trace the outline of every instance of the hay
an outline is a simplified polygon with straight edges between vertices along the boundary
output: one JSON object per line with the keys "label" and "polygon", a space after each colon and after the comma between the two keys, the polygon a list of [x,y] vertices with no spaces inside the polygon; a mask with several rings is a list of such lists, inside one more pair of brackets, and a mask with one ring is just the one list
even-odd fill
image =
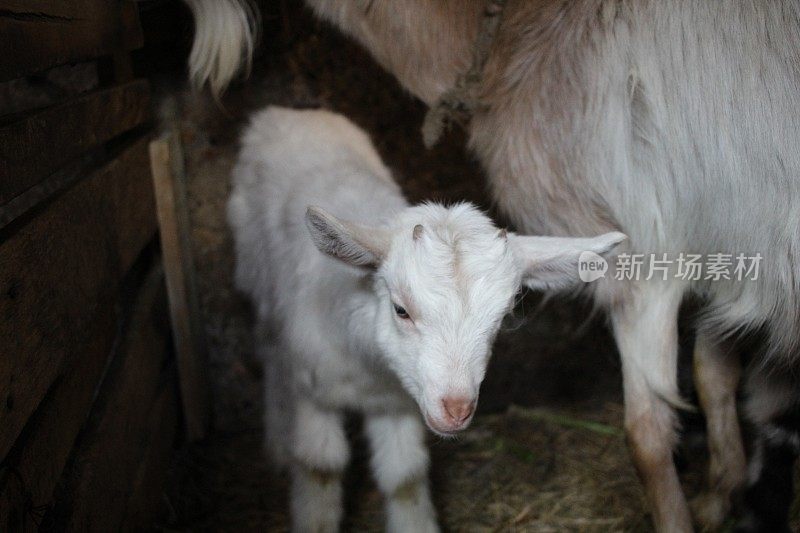
{"label": "hay", "polygon": [[[510,532],[574,532],[653,531],[643,493],[630,461],[621,431],[622,405],[611,402],[593,408],[533,409],[513,406],[504,414],[479,415],[468,430],[455,440],[430,439],[433,464],[431,476],[434,498],[444,531],[476,533]],[[172,514],[158,527],[166,531],[286,531],[289,524],[286,477],[271,470],[262,455],[260,429],[217,435],[207,441],[184,448],[176,457],[166,494]],[[354,445],[354,459],[345,481],[347,498],[344,531],[383,532],[382,495],[377,491],[369,471],[365,443],[356,422],[348,430]],[[691,498],[702,486],[705,455],[694,449],[681,480]],[[791,516],[794,531],[800,526],[800,506],[796,504]]]}
{"label": "hay", "polygon": [[443,519],[452,531],[622,531],[647,530],[649,525],[641,493],[628,459],[619,427],[621,412],[618,404],[608,404],[597,411],[557,411],[545,409],[526,409],[512,406],[506,414],[483,416],[476,427],[468,432],[453,452],[453,459],[439,458],[447,475],[442,478]]}

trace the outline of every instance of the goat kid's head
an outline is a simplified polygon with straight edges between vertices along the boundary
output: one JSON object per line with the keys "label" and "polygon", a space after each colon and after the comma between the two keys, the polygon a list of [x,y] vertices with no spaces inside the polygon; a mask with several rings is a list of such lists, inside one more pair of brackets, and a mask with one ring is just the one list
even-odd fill
{"label": "goat kid's head", "polygon": [[495,337],[505,314],[512,310],[516,295],[522,286],[541,289],[560,288],[578,283],[578,259],[583,250],[605,255],[626,237],[620,233],[610,233],[594,238],[567,238],[523,236],[497,229],[488,217],[470,204],[460,204],[447,208],[436,203],[406,208],[386,226],[370,227],[337,218],[320,208],[309,207],[306,221],[313,240],[321,251],[353,266],[374,272],[376,293],[379,300],[376,335],[387,364],[418,404],[429,428],[439,435],[450,435],[467,427],[473,415]]}

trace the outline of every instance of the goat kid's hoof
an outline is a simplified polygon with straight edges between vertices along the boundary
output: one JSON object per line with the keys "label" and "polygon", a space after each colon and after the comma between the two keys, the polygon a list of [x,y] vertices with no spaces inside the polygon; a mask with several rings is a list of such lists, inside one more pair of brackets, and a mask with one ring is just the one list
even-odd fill
{"label": "goat kid's hoof", "polygon": [[727,519],[731,509],[729,499],[717,493],[707,492],[696,496],[690,503],[690,508],[694,521],[697,526],[699,531],[710,532],[719,530]]}

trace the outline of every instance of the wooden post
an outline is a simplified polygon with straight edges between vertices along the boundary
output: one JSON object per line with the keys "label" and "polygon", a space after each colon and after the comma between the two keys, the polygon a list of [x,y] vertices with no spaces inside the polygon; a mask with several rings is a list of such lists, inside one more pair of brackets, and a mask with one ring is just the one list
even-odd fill
{"label": "wooden post", "polygon": [[173,130],[150,142],[150,157],[154,182],[162,251],[170,308],[170,312],[179,374],[181,394],[187,429],[187,436],[190,441],[201,439],[207,435],[210,425],[210,402],[206,363],[207,359],[200,311],[194,281],[194,271],[189,240],[189,225],[182,156],[177,133]]}

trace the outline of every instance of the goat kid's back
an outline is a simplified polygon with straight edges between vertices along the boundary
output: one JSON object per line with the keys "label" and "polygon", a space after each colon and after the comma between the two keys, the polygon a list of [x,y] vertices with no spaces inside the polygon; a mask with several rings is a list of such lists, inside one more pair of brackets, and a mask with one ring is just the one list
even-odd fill
{"label": "goat kid's back", "polygon": [[[236,285],[242,290],[255,296],[260,320],[300,318],[305,314],[296,302],[322,301],[317,295],[305,300],[300,293],[321,290],[320,285],[335,272],[354,283],[359,279],[352,269],[321,255],[309,237],[303,222],[308,205],[317,205],[345,215],[351,220],[376,222],[406,205],[396,184],[365,134],[344,117],[324,110],[294,110],[270,107],[254,116],[243,138],[240,156],[233,174],[233,191],[228,208],[229,223],[237,237]],[[339,279],[329,290],[346,290]]]}
{"label": "goat kid's back", "polygon": [[396,185],[363,131],[342,116],[323,110],[297,110],[269,107],[254,115],[242,138],[242,146],[232,177],[232,191],[228,206],[228,221],[234,236],[236,259],[235,285],[252,299],[258,318],[256,345],[265,364],[267,449],[276,465],[286,466],[289,450],[286,445],[295,408],[291,390],[295,367],[314,368],[321,364],[341,364],[342,359],[330,351],[343,342],[341,331],[347,331],[346,314],[335,309],[360,282],[361,273],[320,253],[309,236],[304,220],[309,205],[323,206],[357,220],[377,220],[405,204]]}

